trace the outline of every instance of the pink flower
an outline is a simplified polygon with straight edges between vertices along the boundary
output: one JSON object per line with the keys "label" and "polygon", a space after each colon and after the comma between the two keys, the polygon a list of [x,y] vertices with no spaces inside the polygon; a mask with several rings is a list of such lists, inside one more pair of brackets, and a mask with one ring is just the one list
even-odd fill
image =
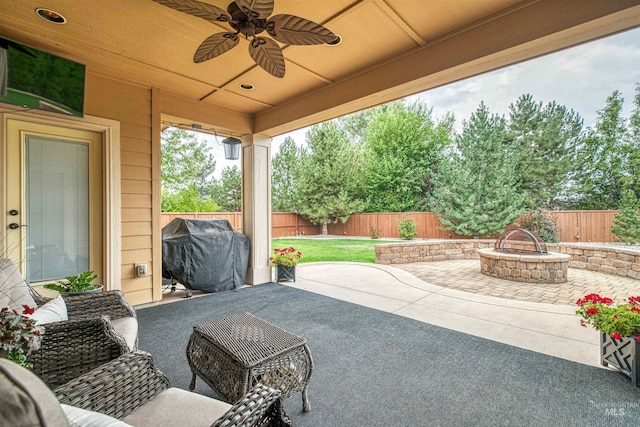
{"label": "pink flower", "polygon": [[612,334],[611,333],[611,337],[616,340],[622,340],[622,338],[620,334],[616,332]]}

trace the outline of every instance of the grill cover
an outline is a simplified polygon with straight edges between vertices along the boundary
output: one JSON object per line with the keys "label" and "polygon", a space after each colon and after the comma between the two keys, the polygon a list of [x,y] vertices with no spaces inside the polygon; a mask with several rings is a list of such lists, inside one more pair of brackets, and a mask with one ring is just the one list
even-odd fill
{"label": "grill cover", "polygon": [[235,289],[244,284],[248,265],[250,242],[246,236],[234,230],[228,221],[224,219],[191,219],[175,218],[162,229],[163,267],[172,277],[189,289],[195,289],[210,292],[214,292]]}

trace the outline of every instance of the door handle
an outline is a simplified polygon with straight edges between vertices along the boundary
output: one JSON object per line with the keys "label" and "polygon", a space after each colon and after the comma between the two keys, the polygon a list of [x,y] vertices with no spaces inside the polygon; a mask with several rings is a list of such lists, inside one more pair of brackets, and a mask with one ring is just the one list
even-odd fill
{"label": "door handle", "polygon": [[14,209],[12,210],[10,210],[9,213],[11,216],[17,216],[19,213],[19,211]]}
{"label": "door handle", "polygon": [[20,226],[19,224],[15,223],[10,223],[9,226],[10,229],[14,230],[19,228]]}

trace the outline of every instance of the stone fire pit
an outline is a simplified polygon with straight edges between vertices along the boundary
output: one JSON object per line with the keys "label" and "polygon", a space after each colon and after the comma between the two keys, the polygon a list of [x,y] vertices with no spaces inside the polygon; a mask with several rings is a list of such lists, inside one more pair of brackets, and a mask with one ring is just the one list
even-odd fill
{"label": "stone fire pit", "polygon": [[533,255],[527,254],[509,253],[499,252],[492,249],[488,248],[478,250],[481,263],[481,273],[492,277],[520,282],[543,283],[563,283],[567,282],[567,272],[568,264],[571,259],[570,255],[552,252],[542,255],[537,254]]}

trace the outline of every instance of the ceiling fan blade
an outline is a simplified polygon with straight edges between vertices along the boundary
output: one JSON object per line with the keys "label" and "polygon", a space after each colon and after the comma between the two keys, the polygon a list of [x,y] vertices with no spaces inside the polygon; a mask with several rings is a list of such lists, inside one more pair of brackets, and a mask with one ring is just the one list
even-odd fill
{"label": "ceiling fan blade", "polygon": [[222,33],[217,33],[205,39],[195,52],[193,59],[193,63],[200,63],[221,55],[237,45],[239,41],[237,34],[229,32]]}
{"label": "ceiling fan blade", "polygon": [[284,14],[274,16],[268,20],[266,27],[266,31],[276,40],[282,43],[290,45],[306,45],[323,44],[336,40],[336,35],[325,27],[312,21],[294,15]]}
{"label": "ceiling fan blade", "polygon": [[230,15],[223,9],[213,5],[195,0],[152,0],[155,2],[181,12],[198,17],[213,23],[220,22],[229,22],[231,19]]}
{"label": "ceiling fan blade", "polygon": [[270,16],[273,11],[274,5],[274,0],[235,0],[236,5],[246,14],[250,17],[261,19],[266,19]]}
{"label": "ceiling fan blade", "polygon": [[270,39],[261,37],[255,37],[251,42],[249,48],[249,53],[256,63],[266,71],[278,78],[284,77],[285,71],[285,62],[279,45],[274,41]]}

